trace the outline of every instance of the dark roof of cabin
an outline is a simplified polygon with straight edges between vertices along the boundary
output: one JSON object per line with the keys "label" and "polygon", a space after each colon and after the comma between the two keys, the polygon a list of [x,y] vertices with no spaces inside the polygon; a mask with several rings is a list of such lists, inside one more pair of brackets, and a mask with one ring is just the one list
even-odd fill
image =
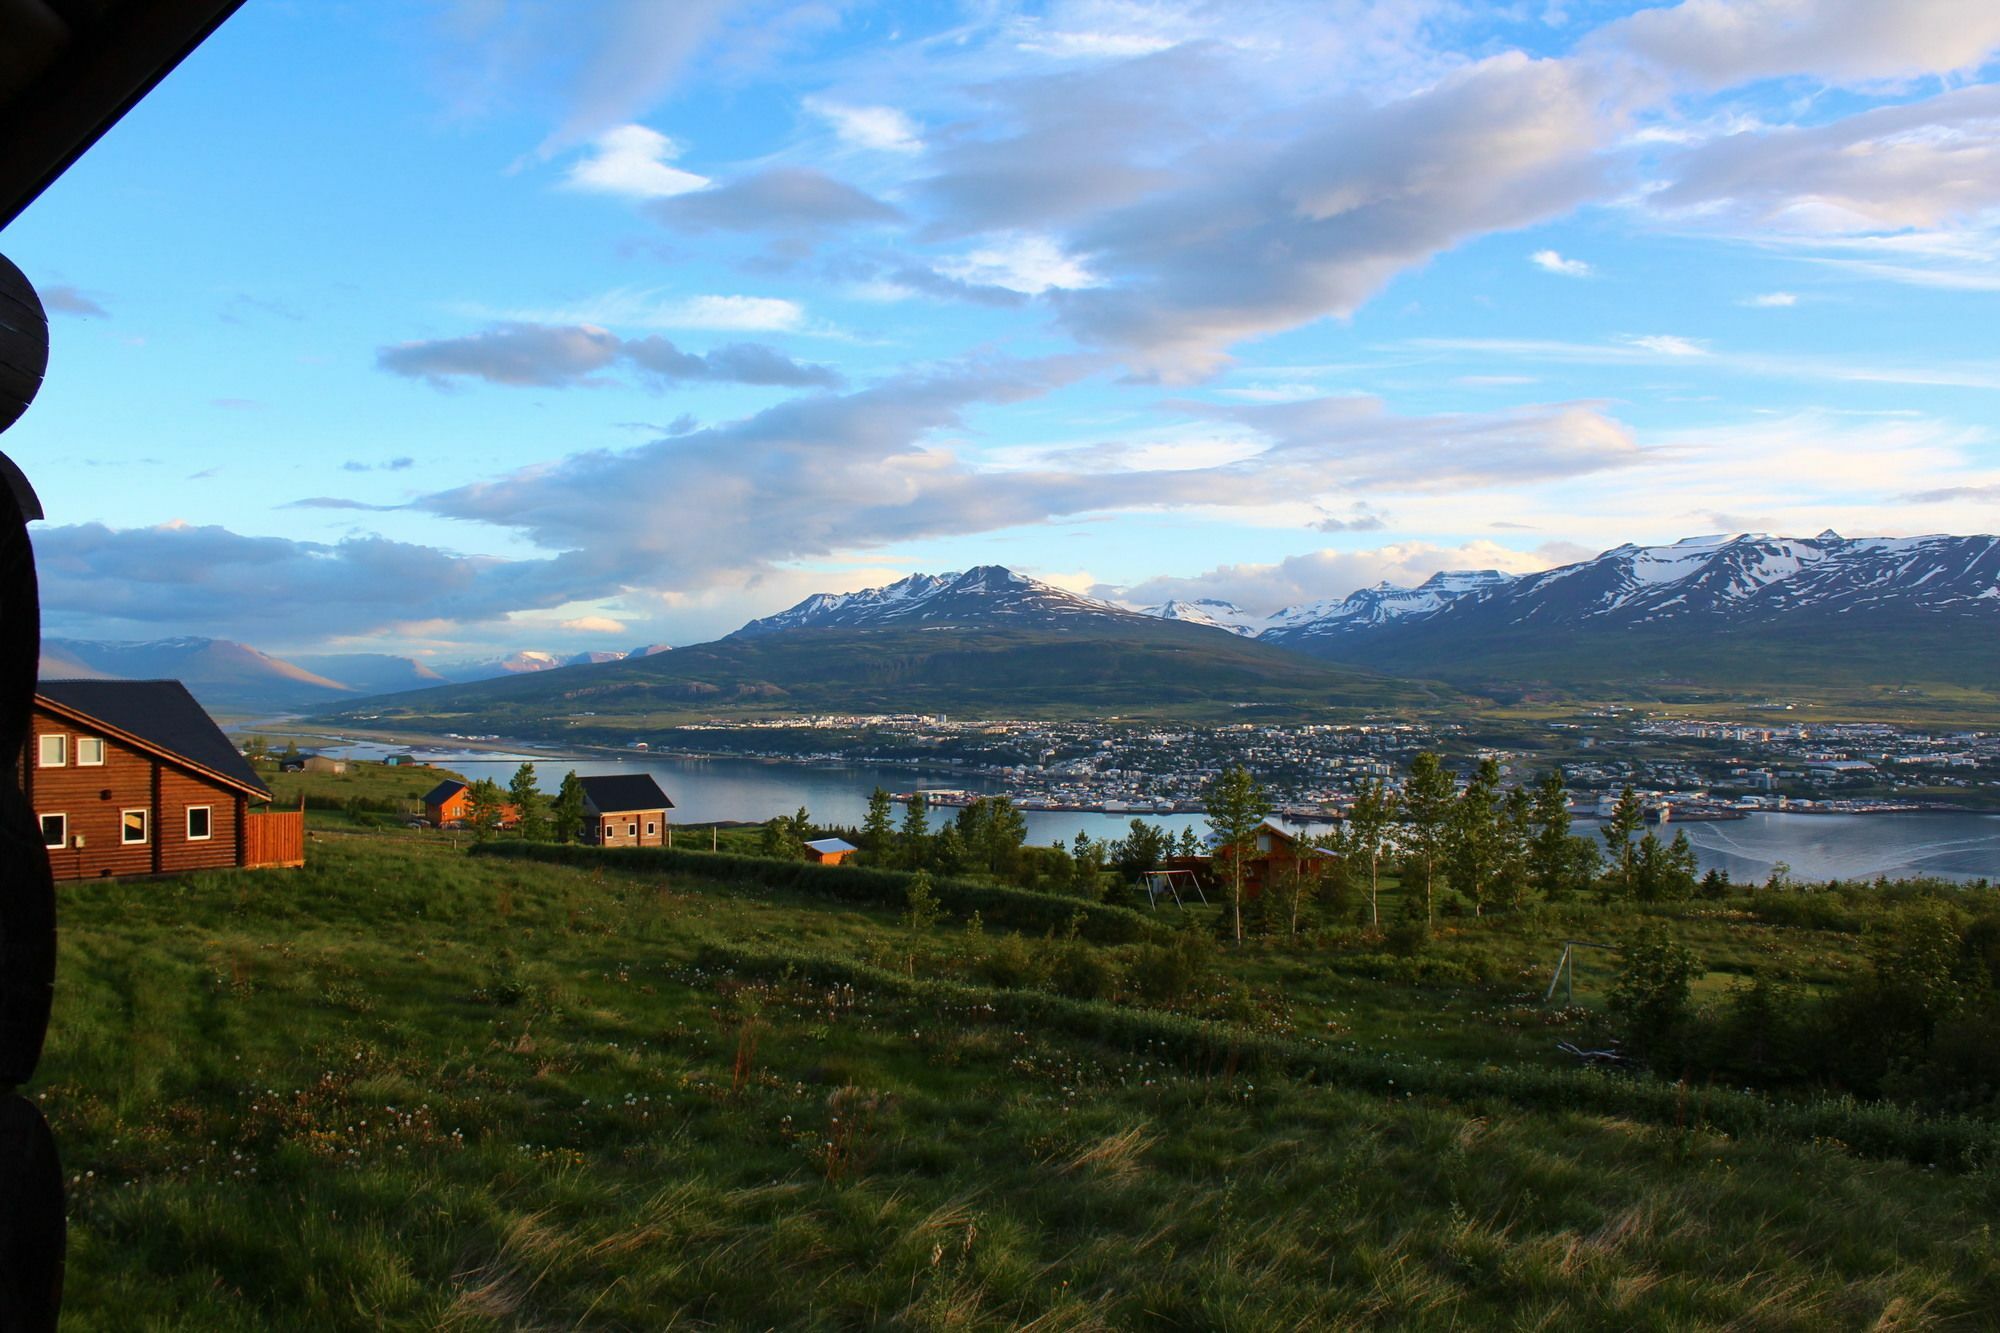
{"label": "dark roof of cabin", "polygon": [[637,773],[583,777],[579,779],[586,799],[599,813],[612,813],[672,809],[675,805],[666,795],[650,773]]}
{"label": "dark roof of cabin", "polygon": [[459,792],[467,789],[467,784],[454,780],[446,780],[431,790],[423,799],[423,804],[430,806],[441,805],[450,799]]}
{"label": "dark roof of cabin", "polygon": [[131,736],[156,749],[178,755],[208,771],[268,798],[271,792],[243,756],[181,682],[174,680],[71,679],[38,681],[37,694],[51,702]]}

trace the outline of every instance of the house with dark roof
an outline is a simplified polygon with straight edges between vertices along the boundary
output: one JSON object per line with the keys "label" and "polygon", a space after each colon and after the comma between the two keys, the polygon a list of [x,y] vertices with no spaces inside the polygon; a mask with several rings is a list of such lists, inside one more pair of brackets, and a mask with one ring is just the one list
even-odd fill
{"label": "house with dark roof", "polygon": [[38,818],[53,873],[58,880],[149,875],[215,867],[303,865],[303,813],[268,810],[272,794],[244,757],[178,680],[43,680],[37,687],[30,735],[20,759],[20,783]]}
{"label": "house with dark roof", "polygon": [[[462,781],[449,779],[441,782],[423,797],[428,822],[439,829],[465,827],[471,820],[473,812],[470,786]],[[501,804],[498,809],[495,827],[509,828],[519,824],[520,810],[514,804]]]}
{"label": "house with dark roof", "polygon": [[636,773],[583,777],[579,781],[583,789],[585,813],[581,840],[598,846],[670,846],[671,836],[668,813],[675,807],[650,773]]}

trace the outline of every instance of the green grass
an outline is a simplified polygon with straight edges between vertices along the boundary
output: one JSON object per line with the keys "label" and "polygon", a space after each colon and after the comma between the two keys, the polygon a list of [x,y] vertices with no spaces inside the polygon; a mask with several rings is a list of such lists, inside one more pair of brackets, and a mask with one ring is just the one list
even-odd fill
{"label": "green grass", "polygon": [[[1556,939],[1614,924],[1586,906],[1491,922],[1457,921],[1430,954],[1491,978],[1485,985],[1412,985],[1357,972],[1368,950],[1344,934],[1246,949],[1172,1011],[992,987],[968,968],[1007,934],[989,920],[982,943],[953,921],[915,938],[891,907],[630,861],[567,865],[464,854],[439,835],[346,833],[316,816],[308,869],[66,888],[59,1009],[37,1086],[73,1176],[69,1328],[1014,1328],[1976,1328],[2000,1305],[2000,1175],[1872,1158],[1783,1118],[1729,1135],[1704,1122],[1702,1097],[1538,1108],[1525,1088],[1578,1085],[1552,1046],[1595,1020],[1535,1006]],[[1686,923],[1701,948],[1744,967],[1776,956],[1838,973],[1857,957],[1851,934],[1773,927],[1693,908]],[[1429,1086],[1380,1086],[1394,1063],[1435,1071]],[[1125,961],[1146,944],[1076,945]]]}

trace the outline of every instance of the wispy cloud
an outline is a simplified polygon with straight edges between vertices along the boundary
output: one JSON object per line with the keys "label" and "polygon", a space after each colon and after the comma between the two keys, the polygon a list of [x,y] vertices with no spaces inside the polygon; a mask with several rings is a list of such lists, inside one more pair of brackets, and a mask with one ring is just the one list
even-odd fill
{"label": "wispy cloud", "polygon": [[1585,261],[1565,257],[1553,249],[1543,249],[1529,255],[1530,263],[1545,271],[1562,276],[1577,278],[1594,276],[1593,266]]}
{"label": "wispy cloud", "polygon": [[702,381],[794,387],[836,387],[843,378],[831,367],[799,363],[763,344],[729,344],[702,354],[686,352],[658,334],[626,340],[598,326],[508,322],[462,337],[399,344],[378,349],[377,366],[395,375],[425,379],[440,389],[455,379],[476,379],[505,386],[588,387],[604,383],[601,373],[622,365],[638,372],[641,379],[655,386]]}

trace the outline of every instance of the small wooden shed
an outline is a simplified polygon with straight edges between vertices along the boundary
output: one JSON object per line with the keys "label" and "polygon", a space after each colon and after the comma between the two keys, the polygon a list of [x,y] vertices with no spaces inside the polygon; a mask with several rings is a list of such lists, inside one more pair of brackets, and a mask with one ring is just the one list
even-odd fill
{"label": "small wooden shed", "polygon": [[804,842],[806,859],[817,864],[828,865],[839,865],[848,857],[858,852],[859,848],[843,839],[835,838],[827,838]]}

